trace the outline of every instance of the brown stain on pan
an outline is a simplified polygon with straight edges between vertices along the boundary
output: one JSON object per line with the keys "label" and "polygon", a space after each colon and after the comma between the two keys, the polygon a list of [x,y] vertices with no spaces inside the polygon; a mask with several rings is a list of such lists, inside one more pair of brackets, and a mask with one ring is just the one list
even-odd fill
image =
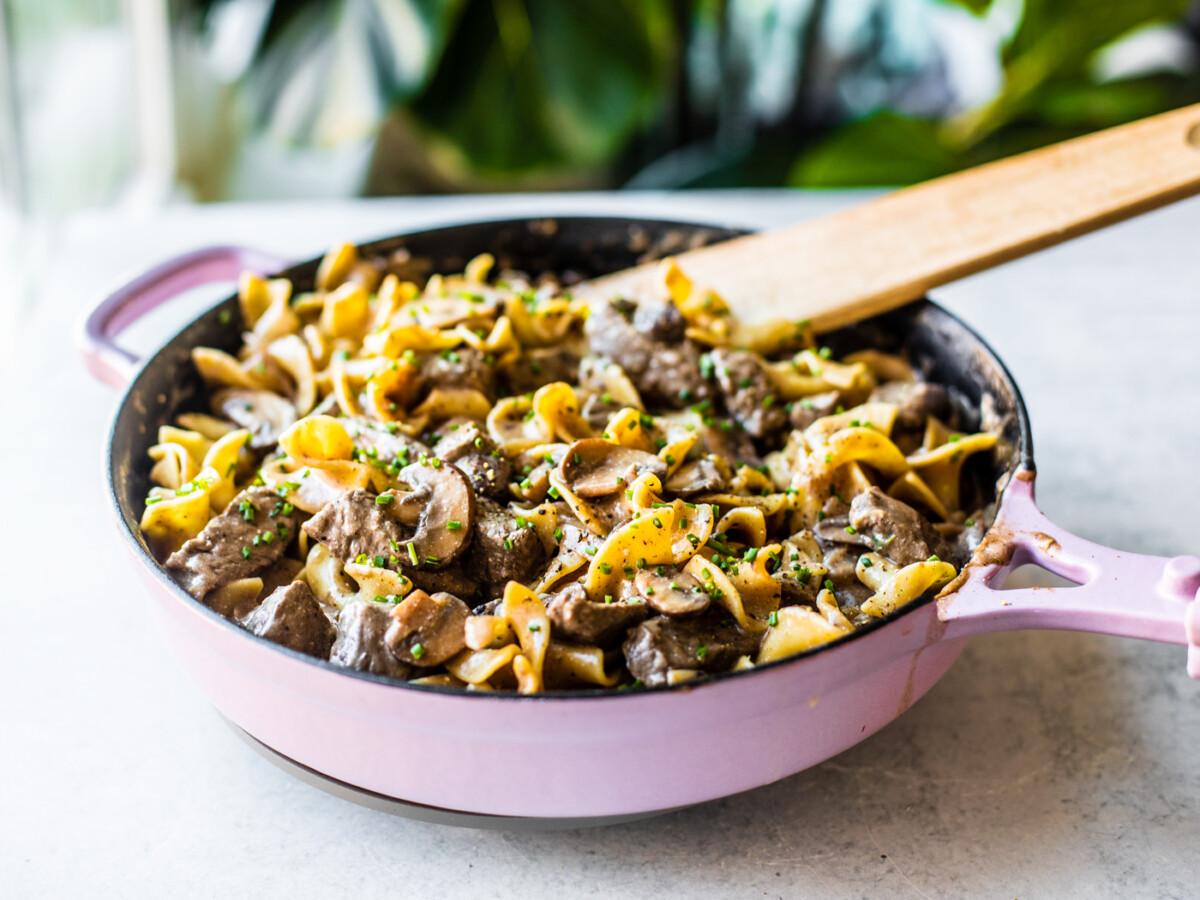
{"label": "brown stain on pan", "polygon": [[[942,639],[948,626],[941,616],[947,612],[954,593],[968,582],[975,569],[1004,567],[1010,563],[1016,548],[1014,531],[1002,524],[997,522],[988,532],[960,572],[937,594],[937,612],[931,619],[928,626],[924,645],[916,651],[912,659],[897,714],[901,714],[911,707],[915,692],[915,676],[920,657],[925,648]],[[1051,536],[1038,532],[1030,535],[1044,551],[1051,552],[1058,547],[1057,541]],[[1016,474],[1018,478],[1027,473],[1023,471]]]}
{"label": "brown stain on pan", "polygon": [[920,658],[925,648],[941,641],[947,628],[947,624],[940,620],[939,616],[935,613],[931,617],[927,627],[924,645],[915,652],[911,661],[897,712],[897,716],[908,710],[914,702],[915,686],[915,677]]}
{"label": "brown stain on pan", "polygon": [[1032,532],[1029,536],[1039,548],[1051,556],[1061,548],[1058,542],[1054,537],[1042,532]]}
{"label": "brown stain on pan", "polygon": [[937,596],[939,614],[946,612],[953,594],[969,580],[975,569],[1005,566],[1011,562],[1015,550],[1014,533],[1004,525],[996,524],[986,535],[974,552],[971,559],[962,569],[955,578],[942,589]]}

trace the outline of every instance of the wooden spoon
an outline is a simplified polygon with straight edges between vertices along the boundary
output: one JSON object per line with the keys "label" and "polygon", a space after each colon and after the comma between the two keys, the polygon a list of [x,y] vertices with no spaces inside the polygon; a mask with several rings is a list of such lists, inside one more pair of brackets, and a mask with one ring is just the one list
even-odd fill
{"label": "wooden spoon", "polygon": [[[683,253],[676,257],[681,268],[698,286],[717,291],[744,320],[785,317],[811,320],[816,331],[827,331],[918,299],[932,288],[1200,192],[1200,108],[1198,104],[959,172],[894,192],[832,216]],[[584,296],[642,296],[654,291],[658,264],[647,264],[597,279],[585,286]]]}

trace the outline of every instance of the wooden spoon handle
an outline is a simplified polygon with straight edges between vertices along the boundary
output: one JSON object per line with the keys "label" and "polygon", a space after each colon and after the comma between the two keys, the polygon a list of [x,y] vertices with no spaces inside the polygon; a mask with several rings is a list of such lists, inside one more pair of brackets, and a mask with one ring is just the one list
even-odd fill
{"label": "wooden spoon handle", "polygon": [[[726,299],[738,315],[751,320],[780,317],[811,320],[816,331],[829,330],[922,297],[929,289],[1200,192],[1200,108],[1198,104],[967,170],[897,191],[829,217],[684,253],[677,257],[682,270],[699,286],[711,288]],[[590,285],[601,295],[637,296],[652,286],[656,267],[652,263],[598,279]]]}

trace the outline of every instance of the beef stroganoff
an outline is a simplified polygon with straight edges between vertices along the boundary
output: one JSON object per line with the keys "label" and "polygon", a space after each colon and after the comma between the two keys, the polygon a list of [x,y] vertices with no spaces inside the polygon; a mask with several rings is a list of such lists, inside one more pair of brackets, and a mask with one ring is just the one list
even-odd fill
{"label": "beef stroganoff", "polygon": [[486,254],[473,259],[461,275],[427,277],[404,255],[369,260],[345,244],[324,257],[311,292],[295,294],[291,281],[244,275],[238,287],[243,342],[237,355],[196,347],[191,357],[208,388],[208,411],[186,413],[159,429],[141,530],[171,576],[195,599],[268,640],[346,667],[423,684],[522,692],[668,685],[777,660],[839,639],[951,581],[983,534],[982,512],[963,508],[963,465],[973,454],[991,454],[997,436],[957,430],[973,417],[901,357],[867,349],[836,358],[805,323],[739,324],[716,294],[694,285],[672,260],[662,262],[661,297],[584,303],[553,278],[500,271]]}

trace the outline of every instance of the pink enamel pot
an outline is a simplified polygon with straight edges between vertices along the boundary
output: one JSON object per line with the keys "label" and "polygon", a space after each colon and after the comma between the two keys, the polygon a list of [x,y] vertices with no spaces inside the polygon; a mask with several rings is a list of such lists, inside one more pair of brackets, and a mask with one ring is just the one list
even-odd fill
{"label": "pink enamel pot", "polygon": [[[1039,628],[1090,631],[1188,645],[1189,674],[1200,678],[1200,558],[1139,556],[1097,546],[1058,529],[1036,509],[1030,428],[1017,386],[983,341],[947,311],[926,300],[826,337],[837,353],[864,346],[906,350],[918,367],[959,394],[969,408],[993,408],[1004,436],[995,460],[972,459],[964,489],[986,504],[989,531],[954,591],[939,599],[927,597],[842,640],[794,658],[672,687],[626,691],[598,690],[524,697],[411,685],[333,666],[259,639],[195,601],[171,580],[149,552],[136,525],[149,484],[147,455],[158,427],[180,411],[203,408],[203,386],[188,359],[192,346],[207,345],[233,350],[240,340],[235,296],[205,312],[143,363],[113,343],[121,329],[152,308],[201,283],[233,280],[243,268],[284,275],[302,290],[313,281],[317,260],[294,265],[236,248],[219,247],[174,258],[109,294],[81,321],[77,340],[95,377],[125,390],[110,434],[106,469],[116,521],[178,658],[216,708],[266,755],[307,780],[368,805],[436,821],[509,828],[567,826],[611,822],[705,801],[770,783],[828,759],[890,723],[934,685],[976,632]],[[365,252],[385,254],[402,246],[440,271],[455,271],[481,250],[526,271],[573,271],[587,276],[626,267],[648,246],[666,251],[732,236],[731,229],[608,217],[478,223],[410,234],[366,245]],[[1008,571],[1032,562],[1081,585],[1068,589],[998,590]]]}

